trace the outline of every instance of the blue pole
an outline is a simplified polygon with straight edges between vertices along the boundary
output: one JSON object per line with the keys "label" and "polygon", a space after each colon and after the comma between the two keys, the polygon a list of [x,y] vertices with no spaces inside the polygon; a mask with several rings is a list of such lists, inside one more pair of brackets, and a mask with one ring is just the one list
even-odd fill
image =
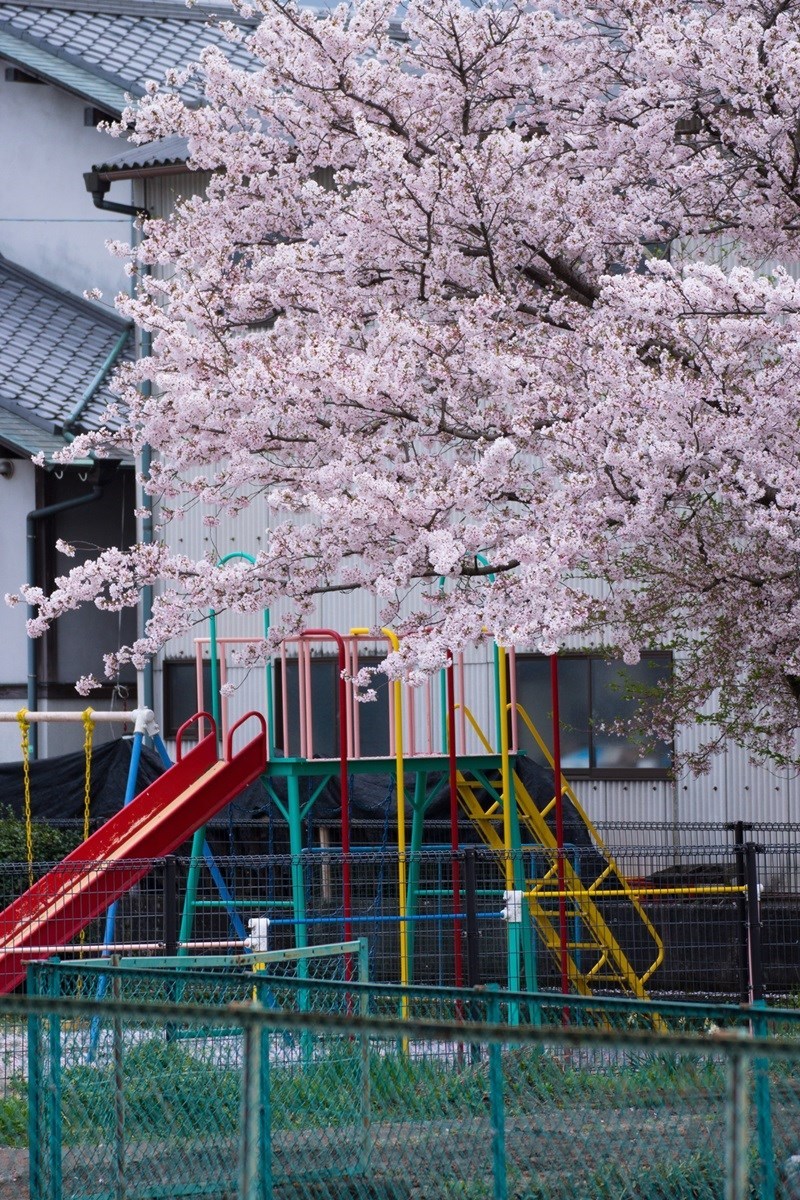
{"label": "blue pole", "polygon": [[[123,806],[127,806],[135,798],[138,774],[144,737],[144,732],[137,730],[133,736],[132,748]],[[106,947],[112,944],[115,932],[115,922],[118,902],[114,901],[107,911],[104,936],[104,943]],[[93,1062],[96,1054],[100,1030],[100,1021],[98,1017],[92,1017],[89,1047],[87,1058],[88,1063]],[[108,976],[103,975],[98,978],[96,998],[101,1001],[106,993],[108,985]],[[110,957],[110,952],[107,948],[102,951],[102,957]],[[156,735],[157,741],[161,741],[160,737]]]}

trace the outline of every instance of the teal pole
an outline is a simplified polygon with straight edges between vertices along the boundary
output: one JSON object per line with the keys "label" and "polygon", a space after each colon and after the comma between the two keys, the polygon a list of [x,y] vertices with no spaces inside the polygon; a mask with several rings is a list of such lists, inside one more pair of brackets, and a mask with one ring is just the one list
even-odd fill
{"label": "teal pole", "polygon": [[[413,809],[411,839],[407,884],[406,914],[409,919],[415,915],[419,885],[419,854],[423,839],[425,798],[427,779],[427,772],[417,772],[415,776],[414,793],[412,804]],[[413,981],[414,945],[414,922],[410,919],[408,931],[408,981],[410,985]]]}
{"label": "teal pole", "polygon": [[[490,1111],[492,1134],[492,1167],[494,1190],[494,1200],[508,1200],[508,1188],[506,1163],[505,1140],[504,1087],[502,1064],[502,1046],[494,1041],[489,1044],[489,1077]],[[489,993],[489,1021],[496,1026],[500,1023],[500,1010],[497,984],[490,984],[486,986]]]}
{"label": "teal pole", "polygon": [[[190,862],[179,937],[178,955],[183,955],[187,953],[182,947],[191,940],[201,865],[204,860],[206,830],[205,825],[193,834]],[[218,740],[222,738],[221,700],[218,655],[217,616],[215,609],[209,609],[209,620],[211,692],[211,712],[215,722]],[[274,750],[274,717],[272,699],[271,664],[268,660],[266,671],[266,711],[268,742],[268,758],[272,758]],[[218,560],[219,567],[233,560],[242,559],[255,566],[256,558],[245,551],[233,551]],[[264,638],[268,637],[270,626],[270,612],[264,609]]]}

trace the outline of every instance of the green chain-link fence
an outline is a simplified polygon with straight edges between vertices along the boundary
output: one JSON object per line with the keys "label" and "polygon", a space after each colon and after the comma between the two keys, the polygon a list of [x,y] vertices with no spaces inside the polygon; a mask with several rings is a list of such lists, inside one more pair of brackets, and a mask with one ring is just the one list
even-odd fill
{"label": "green chain-link fence", "polygon": [[[449,989],[399,989],[341,979],[278,976],[230,964],[212,970],[50,963],[31,968],[30,996],[2,1002],[6,1021],[26,1016],[29,1034],[31,1194],[34,1200],[138,1200],[198,1195],[245,1200],[728,1200],[797,1200],[800,1195],[800,1013],[698,1005],[661,1005],[546,995],[510,997],[493,989],[459,992]],[[107,980],[107,1000],[91,1000],[101,971]],[[506,1024],[535,1014],[541,1025]]]}

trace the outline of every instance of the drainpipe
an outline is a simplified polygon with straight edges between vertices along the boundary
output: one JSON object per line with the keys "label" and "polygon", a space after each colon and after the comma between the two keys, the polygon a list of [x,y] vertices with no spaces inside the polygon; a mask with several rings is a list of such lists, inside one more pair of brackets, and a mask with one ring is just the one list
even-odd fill
{"label": "drainpipe", "polygon": [[[30,586],[36,586],[37,546],[37,523],[50,516],[100,499],[103,494],[103,485],[96,484],[90,493],[30,511],[26,517],[26,543],[27,565],[26,575]],[[29,711],[36,711],[38,703],[38,678],[36,656],[36,643],[33,638],[29,638],[27,649],[27,697],[26,706]],[[38,725],[32,721],[29,733],[30,756],[35,760],[38,754]],[[34,606],[27,605],[27,614],[29,619],[33,619],[36,614]]]}
{"label": "drainpipe", "polygon": [[83,412],[94,397],[119,357],[131,332],[132,326],[127,325],[120,335],[114,346],[63,424],[62,431],[68,438],[73,438],[72,428],[79,420]]}
{"label": "drainpipe", "polygon": [[[108,201],[106,197],[112,182],[101,178],[97,172],[86,172],[84,176],[85,187],[91,195],[95,207],[103,211],[118,213],[141,219],[149,219],[150,213],[146,207]],[[137,701],[139,707],[154,709],[153,662],[148,659],[142,671],[142,689]],[[152,503],[148,495],[144,494],[141,507],[146,510],[141,529],[143,544],[151,544],[153,540],[153,526]],[[152,614],[153,588],[149,584],[142,589],[142,631]],[[145,478],[149,475],[152,453],[150,447],[145,445],[142,450],[142,474]],[[151,334],[141,331],[141,357],[149,356],[151,349]],[[142,387],[143,396],[149,396],[151,386],[147,381]]]}
{"label": "drainpipe", "polygon": [[147,209],[141,206],[130,205],[110,201],[105,198],[111,186],[110,180],[100,178],[97,172],[88,172],[83,174],[86,190],[91,194],[94,205],[103,211],[118,213],[134,217],[147,219],[150,215]]}

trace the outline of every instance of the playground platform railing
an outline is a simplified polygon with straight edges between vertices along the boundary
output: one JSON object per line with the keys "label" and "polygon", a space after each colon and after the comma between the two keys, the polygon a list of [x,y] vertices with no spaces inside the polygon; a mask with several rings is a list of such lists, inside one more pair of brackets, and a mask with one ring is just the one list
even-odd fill
{"label": "playground platform railing", "polygon": [[[743,1029],[689,1032],[555,1025],[539,1027],[503,1025],[500,995],[473,996],[480,1019],[389,1017],[364,1013],[355,984],[338,1012],[271,1010],[263,1001],[269,982],[239,979],[240,1000],[222,1002],[187,971],[178,980],[195,990],[177,1000],[151,993],[146,1001],[125,996],[126,970],[118,967],[108,999],[98,1004],[83,995],[10,997],[0,1001],[0,1018],[28,1025],[31,1041],[29,1060],[30,1195],[35,1200],[95,1200],[102,1197],[226,1196],[240,1200],[414,1200],[529,1200],[788,1200],[796,1194],[800,1119],[800,1037],[752,1037]],[[98,1019],[109,1033],[107,1057],[88,1068],[74,1032]],[[18,1111],[0,1107],[0,1140],[10,1147],[22,1140]]]}

